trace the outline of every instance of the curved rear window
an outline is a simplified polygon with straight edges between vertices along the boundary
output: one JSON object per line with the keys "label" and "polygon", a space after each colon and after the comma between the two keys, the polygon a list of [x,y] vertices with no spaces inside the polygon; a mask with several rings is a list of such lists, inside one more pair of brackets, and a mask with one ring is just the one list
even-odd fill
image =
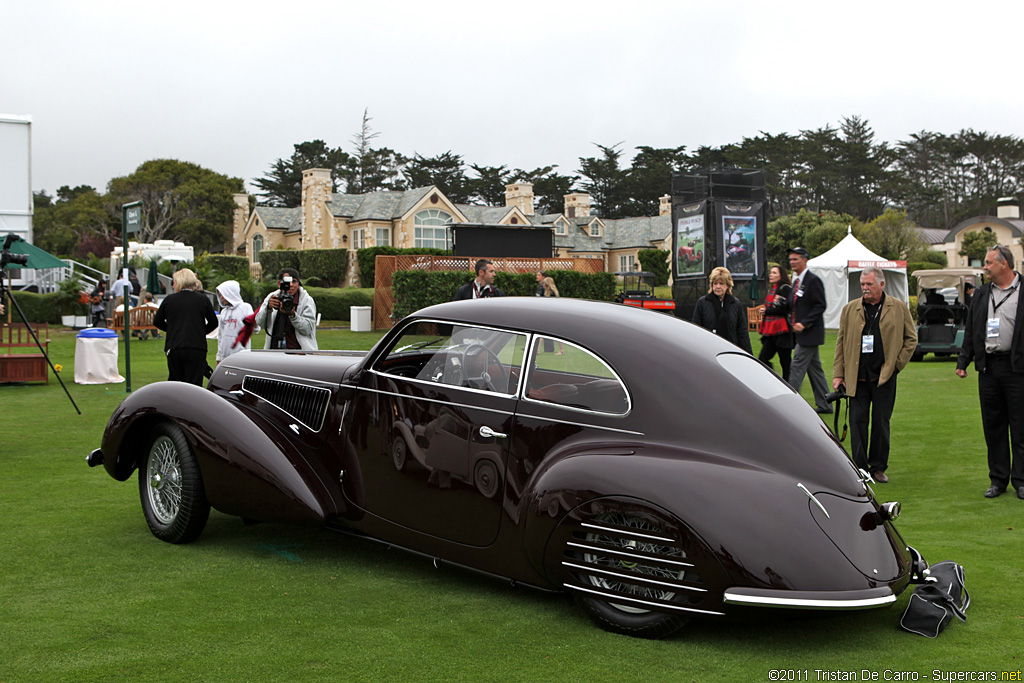
{"label": "curved rear window", "polygon": [[737,353],[722,353],[717,356],[718,363],[727,371],[739,380],[756,394],[765,399],[769,399],[779,395],[789,394],[793,393],[792,387],[777,375],[751,356]]}
{"label": "curved rear window", "polygon": [[629,395],[623,383],[612,369],[601,359],[589,351],[564,340],[536,337],[531,356],[532,362],[524,396],[531,400],[582,410],[613,414],[626,414],[630,408]]}

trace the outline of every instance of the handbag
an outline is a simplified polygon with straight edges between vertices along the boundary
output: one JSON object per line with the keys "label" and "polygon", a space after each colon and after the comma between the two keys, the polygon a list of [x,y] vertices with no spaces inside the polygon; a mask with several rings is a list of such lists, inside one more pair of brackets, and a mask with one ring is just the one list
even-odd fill
{"label": "handbag", "polygon": [[925,583],[916,587],[900,621],[900,626],[905,630],[930,638],[934,638],[945,629],[955,615],[960,621],[966,621],[966,611],[970,603],[970,596],[964,584],[964,570],[962,566],[952,561],[944,561],[933,565],[924,571]]}

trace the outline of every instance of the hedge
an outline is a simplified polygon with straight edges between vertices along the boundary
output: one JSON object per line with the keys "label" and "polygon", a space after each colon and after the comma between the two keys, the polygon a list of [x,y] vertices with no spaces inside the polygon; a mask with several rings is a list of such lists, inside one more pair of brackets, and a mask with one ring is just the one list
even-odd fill
{"label": "hedge", "polygon": [[305,291],[314,299],[318,312],[324,320],[333,320],[350,321],[350,306],[373,306],[373,295],[361,289],[349,288],[345,289],[333,288],[304,287]]}
{"label": "hedge", "polygon": [[[473,279],[473,273],[466,271],[399,271],[394,274],[394,289],[395,303],[393,313],[396,320],[424,307],[451,300],[457,288]],[[615,277],[609,273],[585,273],[567,270],[550,271],[562,297],[612,301],[615,294]],[[495,277],[495,286],[509,296],[535,296],[536,284],[535,273],[511,273],[498,271]]]}
{"label": "hedge", "polygon": [[264,279],[274,280],[283,268],[293,268],[299,271],[303,275],[300,265],[299,256],[300,252],[296,250],[262,250],[258,256],[258,260],[261,265]]}
{"label": "hedge", "polygon": [[217,274],[225,276],[217,279],[221,282],[232,279],[240,281],[249,279],[251,276],[247,257],[218,254],[206,254],[198,257],[197,262],[209,267],[214,270]]}
{"label": "hedge", "polygon": [[[59,299],[59,293],[53,293],[39,294],[34,292],[12,291],[13,297],[30,323],[40,323],[59,324],[61,321]],[[13,305],[10,305],[11,322],[22,323],[21,317]],[[7,317],[5,313],[4,317],[5,321]]]}
{"label": "hedge", "polygon": [[365,288],[375,287],[375,260],[377,255],[448,255],[447,250],[427,248],[400,248],[388,246],[379,246],[375,247],[369,247],[357,250],[356,255],[360,276],[360,284]]}

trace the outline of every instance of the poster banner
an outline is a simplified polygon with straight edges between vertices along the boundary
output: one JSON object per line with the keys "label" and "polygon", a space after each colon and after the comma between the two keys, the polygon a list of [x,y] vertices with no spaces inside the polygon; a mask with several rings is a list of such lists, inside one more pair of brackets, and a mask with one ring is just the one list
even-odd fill
{"label": "poster banner", "polygon": [[758,225],[761,203],[723,202],[718,206],[721,223],[721,241],[726,266],[734,277],[756,277],[758,258]]}
{"label": "poster banner", "polygon": [[705,234],[705,200],[695,203],[678,207],[676,226],[676,277],[683,277],[704,276]]}

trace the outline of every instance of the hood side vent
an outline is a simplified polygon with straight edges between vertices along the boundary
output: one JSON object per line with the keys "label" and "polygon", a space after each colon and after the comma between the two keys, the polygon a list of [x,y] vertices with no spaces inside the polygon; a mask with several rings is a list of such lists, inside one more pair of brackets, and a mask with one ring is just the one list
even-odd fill
{"label": "hood side vent", "polygon": [[242,383],[242,390],[254,395],[278,408],[312,431],[317,432],[322,428],[330,398],[331,393],[328,389],[312,387],[295,383],[252,376],[246,376]]}

